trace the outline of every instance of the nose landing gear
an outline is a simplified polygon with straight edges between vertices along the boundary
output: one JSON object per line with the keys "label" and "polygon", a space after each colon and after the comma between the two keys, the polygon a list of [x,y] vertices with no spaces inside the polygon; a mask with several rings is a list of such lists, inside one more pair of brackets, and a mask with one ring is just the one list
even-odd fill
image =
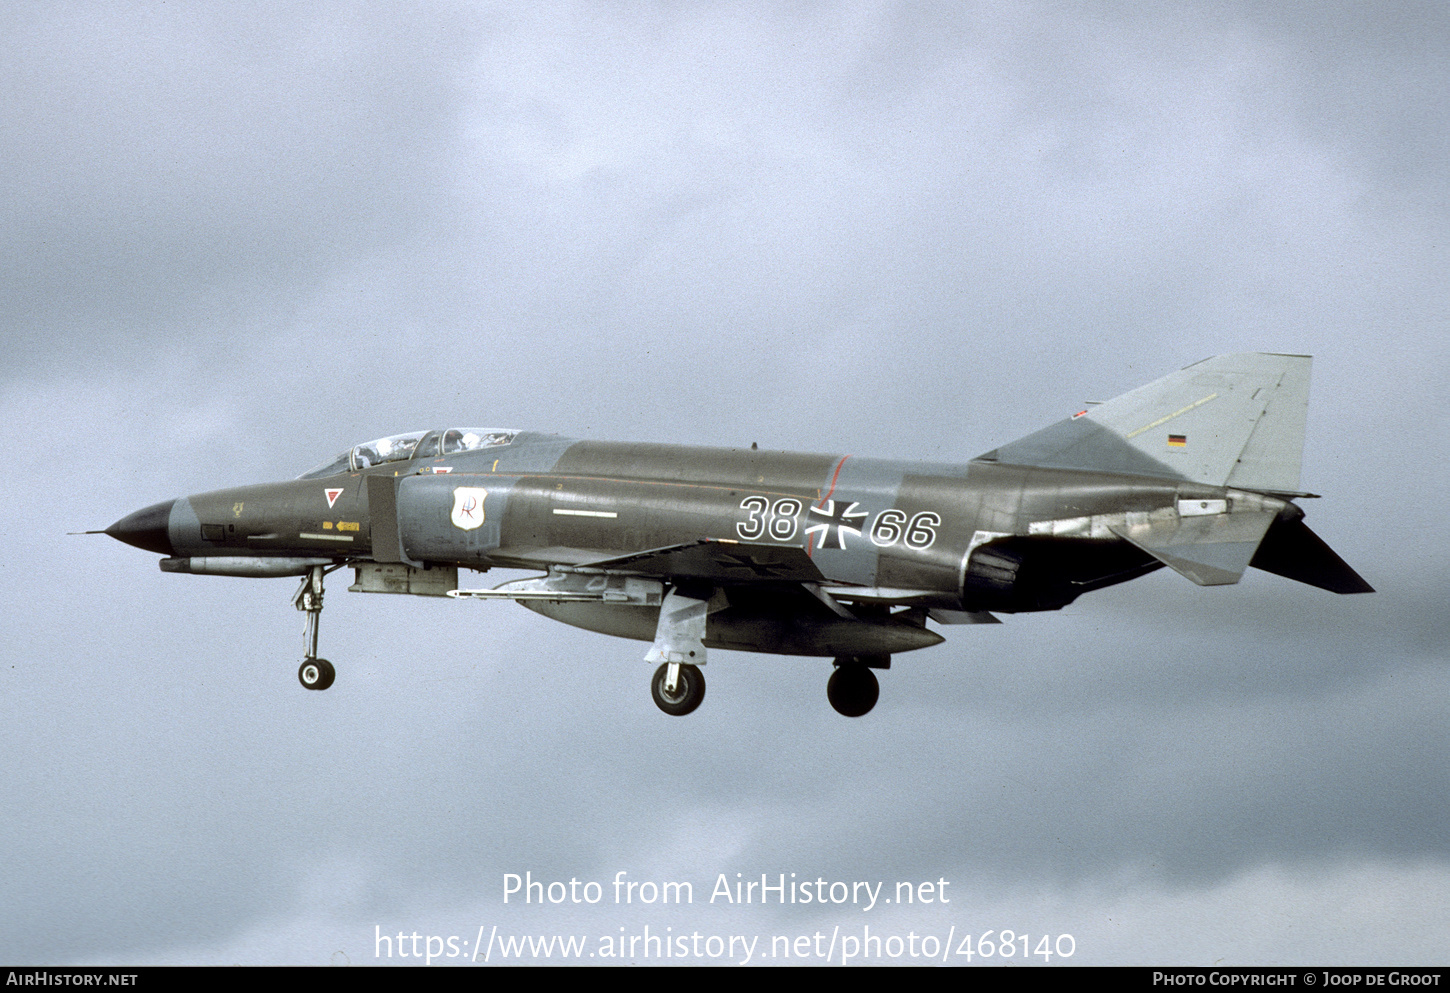
{"label": "nose landing gear", "polygon": [[325,659],[307,658],[302,662],[298,672],[298,677],[303,687],[312,690],[324,690],[331,686],[335,678],[335,670],[331,663]]}
{"label": "nose landing gear", "polygon": [[334,667],[329,661],[317,657],[318,643],[318,627],[324,596],[323,578],[329,569],[323,566],[313,566],[303,580],[292,601],[295,608],[307,614],[304,635],[304,659],[298,671],[298,678],[303,687],[310,690],[325,690],[333,684],[336,675]]}

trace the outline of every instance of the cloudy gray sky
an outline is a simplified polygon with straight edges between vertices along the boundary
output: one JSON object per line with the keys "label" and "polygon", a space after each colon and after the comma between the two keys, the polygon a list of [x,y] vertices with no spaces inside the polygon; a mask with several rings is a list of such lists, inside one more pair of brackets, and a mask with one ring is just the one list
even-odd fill
{"label": "cloudy gray sky", "polygon": [[[1440,4],[1024,4],[454,5],[12,5],[0,14],[0,422],[27,466],[0,494],[0,961],[367,964],[377,934],[576,933],[815,934],[1072,934],[1078,963],[1438,963],[1450,943],[1450,699],[1446,490],[1450,19]],[[852,722],[829,710],[824,661],[712,652],[709,699],[690,719],[667,719],[650,703],[642,646],[564,627],[512,606],[351,594],[334,578],[320,629],[339,680],[325,695],[296,685],[303,619],[289,605],[293,582],[162,575],[149,555],[101,537],[65,537],[179,494],[293,476],[357,440],[446,423],[495,423],[573,435],[961,461],[1210,354],[1245,350],[1313,353],[1316,362],[1303,476],[1310,524],[1380,591],[1342,598],[1253,570],[1234,588],[1199,589],[1167,571],[990,629],[953,628],[946,644],[897,659],[873,714]],[[706,899],[719,874],[875,882],[949,880],[950,905],[730,907]],[[691,881],[690,907],[504,905],[505,873],[544,879]]]}

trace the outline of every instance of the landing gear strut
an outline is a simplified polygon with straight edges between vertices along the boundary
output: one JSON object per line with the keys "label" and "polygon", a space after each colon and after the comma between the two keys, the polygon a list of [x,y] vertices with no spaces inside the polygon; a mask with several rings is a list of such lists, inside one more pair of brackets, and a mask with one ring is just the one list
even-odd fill
{"label": "landing gear strut", "polygon": [[705,696],[705,681],[699,666],[705,664],[707,652],[704,643],[710,591],[693,591],[695,595],[686,595],[677,587],[669,590],[662,603],[654,643],[645,657],[646,662],[661,662],[651,681],[652,698],[661,710],[673,716],[683,716],[695,711]]}
{"label": "landing gear strut", "polygon": [[293,599],[293,606],[307,615],[304,636],[305,657],[298,671],[298,678],[304,688],[311,690],[324,690],[330,687],[335,679],[335,669],[329,661],[317,657],[318,643],[318,624],[323,604],[323,579],[327,569],[322,566],[313,566],[303,580]]}
{"label": "landing gear strut", "polygon": [[828,700],[837,712],[848,717],[860,717],[871,711],[879,697],[879,683],[871,670],[871,666],[881,667],[873,656],[859,657],[839,657],[835,661],[836,668],[828,682],[827,689]]}

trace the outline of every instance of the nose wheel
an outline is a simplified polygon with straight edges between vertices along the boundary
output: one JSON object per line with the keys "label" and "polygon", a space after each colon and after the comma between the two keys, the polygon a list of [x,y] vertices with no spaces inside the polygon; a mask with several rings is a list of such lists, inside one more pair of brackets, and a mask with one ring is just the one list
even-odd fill
{"label": "nose wheel", "polygon": [[324,594],[323,579],[328,569],[322,566],[314,566],[304,578],[293,600],[294,607],[306,615],[304,635],[304,659],[298,671],[298,678],[303,687],[310,690],[325,690],[333,684],[336,675],[334,667],[329,661],[317,657],[318,645],[318,629]]}
{"label": "nose wheel", "polygon": [[304,688],[311,690],[324,690],[331,686],[335,678],[335,670],[331,663],[325,659],[309,658],[303,661],[298,671],[298,678]]}

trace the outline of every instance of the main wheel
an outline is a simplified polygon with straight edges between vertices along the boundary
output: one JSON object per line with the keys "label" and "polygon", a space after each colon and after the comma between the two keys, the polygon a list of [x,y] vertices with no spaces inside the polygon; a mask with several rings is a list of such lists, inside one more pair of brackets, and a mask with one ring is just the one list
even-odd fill
{"label": "main wheel", "polygon": [[318,659],[308,658],[303,661],[298,671],[298,678],[304,688],[311,690],[324,690],[330,687],[335,679],[335,670],[331,663],[324,659]]}
{"label": "main wheel", "polygon": [[694,711],[701,703],[705,694],[705,682],[702,671],[694,665],[680,664],[675,689],[667,692],[665,686],[669,664],[663,664],[656,670],[651,683],[651,690],[654,701],[661,710],[673,716],[684,716]]}
{"label": "main wheel", "polygon": [[870,669],[862,665],[852,664],[837,667],[828,681],[827,694],[832,707],[843,716],[858,717],[870,712],[879,698],[879,683]]}

